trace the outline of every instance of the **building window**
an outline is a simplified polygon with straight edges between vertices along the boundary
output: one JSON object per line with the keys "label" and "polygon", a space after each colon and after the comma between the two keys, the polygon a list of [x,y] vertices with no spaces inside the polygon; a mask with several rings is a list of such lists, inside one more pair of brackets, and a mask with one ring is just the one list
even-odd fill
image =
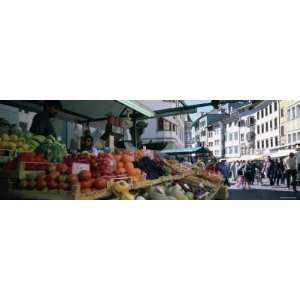
{"label": "building window", "polygon": [[292,112],[291,119],[294,120],[296,116],[296,114],[295,116],[296,111],[295,107],[292,107]]}
{"label": "building window", "polygon": [[260,134],[260,126],[258,124],[257,129],[257,134]]}
{"label": "building window", "polygon": [[232,126],[232,122],[230,122],[229,125],[230,128]]}
{"label": "building window", "polygon": [[274,111],[277,111],[277,101],[275,101],[274,104]]}
{"label": "building window", "polygon": [[270,122],[270,130],[273,130],[273,123],[271,119]]}
{"label": "building window", "polygon": [[281,126],[281,136],[284,136],[284,126]]}
{"label": "building window", "polygon": [[265,110],[265,116],[269,115],[268,114],[268,107],[266,107]]}
{"label": "building window", "polygon": [[262,108],[261,113],[261,118],[264,118],[264,110]]}
{"label": "building window", "polygon": [[297,134],[297,140],[300,141],[300,130]]}
{"label": "building window", "polygon": [[236,146],[234,147],[235,153],[238,153],[238,146]]}
{"label": "building window", "polygon": [[233,151],[232,147],[229,147],[229,154],[232,154]]}
{"label": "building window", "polygon": [[245,141],[244,140],[244,134],[241,134],[241,142]]}
{"label": "building window", "polygon": [[282,107],[280,116],[283,117],[284,117],[284,109]]}
{"label": "building window", "polygon": [[278,127],[277,118],[275,118],[274,121],[274,129],[276,130]]}
{"label": "building window", "polygon": [[259,120],[260,119],[260,115],[258,110],[257,115],[257,120]]}
{"label": "building window", "polygon": [[264,124],[266,125],[266,132],[268,132],[268,123]]}
{"label": "building window", "polygon": [[260,141],[257,141],[257,149],[260,149]]}
{"label": "building window", "polygon": [[263,135],[264,132],[264,124],[261,125],[261,131]]}
{"label": "building window", "polygon": [[300,104],[298,104],[296,110],[297,114],[297,118],[300,118]]}
{"label": "building window", "polygon": [[289,109],[288,108],[287,113],[288,121],[292,120],[291,119],[291,110]]}
{"label": "building window", "polygon": [[278,137],[275,137],[275,146],[278,146]]}
{"label": "building window", "polygon": [[269,111],[271,115],[272,113],[272,102],[270,106],[269,107]]}
{"label": "building window", "polygon": [[266,140],[266,148],[270,147],[269,146],[269,142],[267,138]]}
{"label": "building window", "polygon": [[229,135],[229,141],[232,141],[233,135],[231,132]]}
{"label": "building window", "polygon": [[288,143],[291,143],[291,134],[288,134]]}
{"label": "building window", "polygon": [[273,147],[273,138],[270,138],[270,147]]}
{"label": "building window", "polygon": [[235,132],[234,135],[234,139],[237,140],[238,140],[238,132]]}
{"label": "building window", "polygon": [[264,149],[264,140],[262,140],[261,145],[262,149]]}
{"label": "building window", "polygon": [[293,142],[296,142],[296,133],[293,133]]}
{"label": "building window", "polygon": [[227,134],[224,135],[225,141],[227,141]]}

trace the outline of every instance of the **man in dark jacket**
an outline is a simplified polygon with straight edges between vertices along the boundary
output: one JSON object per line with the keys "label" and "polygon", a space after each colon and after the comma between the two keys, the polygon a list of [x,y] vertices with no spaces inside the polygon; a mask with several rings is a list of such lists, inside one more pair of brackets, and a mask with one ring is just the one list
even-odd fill
{"label": "man in dark jacket", "polygon": [[44,110],[41,112],[35,115],[30,130],[31,133],[38,135],[42,135],[46,136],[51,135],[55,137],[57,137],[55,130],[51,122],[50,118],[55,118],[57,114],[62,108],[60,101],[52,100],[48,100],[50,101],[44,101]]}

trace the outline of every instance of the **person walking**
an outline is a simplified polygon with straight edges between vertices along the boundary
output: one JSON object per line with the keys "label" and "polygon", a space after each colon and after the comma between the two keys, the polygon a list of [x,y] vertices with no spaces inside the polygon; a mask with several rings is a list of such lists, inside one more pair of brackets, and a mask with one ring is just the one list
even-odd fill
{"label": "person walking", "polygon": [[239,165],[239,167],[237,171],[237,182],[236,186],[238,187],[242,186],[243,190],[245,186],[245,181],[244,172],[245,164],[242,162],[240,162]]}
{"label": "person walking", "polygon": [[245,186],[246,190],[247,188],[247,184],[248,186],[249,191],[251,189],[252,177],[252,172],[253,168],[252,167],[251,162],[248,161],[245,166],[244,169]]}
{"label": "person walking", "polygon": [[270,186],[273,186],[274,184],[274,179],[273,181],[274,175],[274,162],[269,155],[268,158],[266,162],[265,161],[264,171],[266,175],[266,176],[269,180],[270,184]]}
{"label": "person walking", "polygon": [[[292,183],[292,184],[293,188],[294,191],[297,192],[296,186],[296,182],[297,170],[296,172],[297,164],[296,158],[294,154],[295,153],[290,153],[288,158],[285,161],[286,172],[287,182],[287,188],[290,188],[290,184]],[[291,178],[292,180],[292,182],[291,182]]]}
{"label": "person walking", "polygon": [[219,165],[219,171],[222,175],[224,179],[224,184],[228,186],[230,186],[229,179],[230,175],[230,171],[228,166],[225,159],[224,161],[223,159]]}
{"label": "person walking", "polygon": [[282,170],[280,164],[280,162],[279,161],[275,161],[274,164],[274,173],[273,171],[274,178],[273,180],[275,185],[279,186],[279,182],[282,176]]}
{"label": "person walking", "polygon": [[280,162],[279,165],[281,172],[282,176],[281,177],[281,184],[283,185],[285,184],[286,170],[285,165],[283,159],[284,158],[280,158]]}

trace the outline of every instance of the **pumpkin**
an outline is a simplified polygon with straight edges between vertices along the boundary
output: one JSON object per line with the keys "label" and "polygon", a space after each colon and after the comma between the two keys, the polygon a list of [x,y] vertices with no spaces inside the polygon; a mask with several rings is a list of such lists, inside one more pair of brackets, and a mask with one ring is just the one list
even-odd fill
{"label": "pumpkin", "polygon": [[122,157],[121,161],[125,163],[130,162],[131,162],[131,159],[129,155],[124,154],[123,156],[122,154]]}

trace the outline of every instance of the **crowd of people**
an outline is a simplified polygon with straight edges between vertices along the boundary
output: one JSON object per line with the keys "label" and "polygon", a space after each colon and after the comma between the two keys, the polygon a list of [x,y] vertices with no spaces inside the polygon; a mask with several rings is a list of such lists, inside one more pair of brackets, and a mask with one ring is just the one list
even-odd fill
{"label": "crowd of people", "polygon": [[285,159],[273,159],[269,156],[265,161],[244,161],[242,160],[234,162],[228,162],[225,160],[218,162],[216,160],[211,162],[207,167],[208,170],[221,173],[224,178],[224,183],[230,187],[232,181],[239,187],[246,189],[250,189],[252,185],[262,185],[264,178],[268,179],[270,186],[275,186],[286,185],[289,189],[291,186],[296,193],[297,173],[297,162],[294,153],[290,153],[289,157]]}

